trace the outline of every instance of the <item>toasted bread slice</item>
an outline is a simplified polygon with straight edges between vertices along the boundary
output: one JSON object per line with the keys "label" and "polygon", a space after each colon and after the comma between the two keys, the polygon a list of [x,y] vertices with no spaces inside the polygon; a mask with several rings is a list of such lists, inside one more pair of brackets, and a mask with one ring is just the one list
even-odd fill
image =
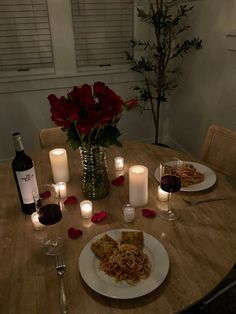
{"label": "toasted bread slice", "polygon": [[143,232],[141,231],[122,231],[121,238],[121,244],[130,244],[134,245],[140,249],[141,250],[142,250],[144,242],[143,236]]}
{"label": "toasted bread slice", "polygon": [[117,247],[118,243],[112,238],[106,234],[104,234],[101,238],[96,241],[97,242],[92,243],[91,248],[92,250],[98,258],[103,259],[104,257],[108,252],[116,247]]}

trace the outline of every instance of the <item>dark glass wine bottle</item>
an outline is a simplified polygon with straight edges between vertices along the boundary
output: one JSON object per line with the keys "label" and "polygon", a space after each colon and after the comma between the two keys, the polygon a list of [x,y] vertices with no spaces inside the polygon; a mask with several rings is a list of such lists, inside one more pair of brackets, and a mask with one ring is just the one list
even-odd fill
{"label": "dark glass wine bottle", "polygon": [[16,155],[12,162],[12,168],[14,175],[16,183],[22,210],[26,214],[32,214],[35,210],[35,204],[33,198],[32,191],[37,187],[37,183],[36,178],[33,162],[31,158],[25,154],[23,145],[20,133],[16,132],[18,133],[13,133],[13,139]]}

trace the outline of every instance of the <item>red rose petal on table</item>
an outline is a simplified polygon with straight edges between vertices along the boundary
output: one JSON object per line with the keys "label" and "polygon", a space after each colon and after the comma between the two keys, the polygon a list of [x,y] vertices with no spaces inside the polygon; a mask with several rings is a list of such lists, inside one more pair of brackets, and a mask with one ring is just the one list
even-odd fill
{"label": "red rose petal on table", "polygon": [[68,235],[71,239],[75,239],[82,235],[82,231],[78,229],[76,229],[72,227],[68,229]]}
{"label": "red rose petal on table", "polygon": [[67,197],[67,198],[64,202],[65,205],[69,205],[76,204],[78,201],[76,197],[74,196],[71,196]]}
{"label": "red rose petal on table", "polygon": [[49,198],[51,196],[51,192],[50,191],[47,191],[40,193],[40,197],[43,199]]}
{"label": "red rose petal on table", "polygon": [[107,215],[107,212],[105,211],[101,211],[97,213],[92,216],[91,220],[94,224],[95,223],[102,221]]}
{"label": "red rose petal on table", "polygon": [[147,217],[148,218],[152,218],[156,217],[156,212],[150,209],[142,209],[143,216]]}
{"label": "red rose petal on table", "polygon": [[122,185],[125,179],[123,175],[122,175],[120,176],[119,176],[111,181],[112,184],[116,186],[118,186]]}

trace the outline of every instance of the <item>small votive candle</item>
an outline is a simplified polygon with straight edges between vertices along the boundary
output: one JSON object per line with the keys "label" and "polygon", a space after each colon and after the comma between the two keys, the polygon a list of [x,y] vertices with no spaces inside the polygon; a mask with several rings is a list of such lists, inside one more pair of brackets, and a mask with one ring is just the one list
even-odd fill
{"label": "small votive candle", "polygon": [[130,222],[134,221],[135,217],[135,208],[130,205],[131,204],[127,204],[125,205],[124,205],[123,209],[123,213],[125,222]]}
{"label": "small votive candle", "polygon": [[69,180],[69,170],[68,166],[67,153],[65,149],[63,148],[57,148],[50,151],[49,154],[51,165],[54,183],[63,182],[68,182]]}
{"label": "small votive candle", "polygon": [[118,170],[123,170],[124,166],[124,158],[122,157],[115,157],[115,169]]}
{"label": "small votive candle", "polygon": [[44,228],[46,226],[42,224],[39,222],[38,214],[37,212],[33,212],[31,215],[31,219],[33,224],[34,229],[36,230],[40,230]]}
{"label": "small votive candle", "polygon": [[168,199],[168,192],[167,192],[163,190],[162,190],[160,186],[158,186],[158,197],[160,201],[167,201]]}
{"label": "small votive candle", "polygon": [[92,202],[89,200],[85,200],[81,202],[80,201],[80,206],[82,218],[88,219],[92,217]]}
{"label": "small votive candle", "polygon": [[137,207],[143,206],[147,204],[148,202],[148,168],[144,166],[140,165],[135,165],[129,168],[129,201],[132,206]]}
{"label": "small votive candle", "polygon": [[60,193],[60,198],[65,198],[67,195],[67,190],[66,183],[64,182],[58,182],[56,185],[56,192],[59,193]]}

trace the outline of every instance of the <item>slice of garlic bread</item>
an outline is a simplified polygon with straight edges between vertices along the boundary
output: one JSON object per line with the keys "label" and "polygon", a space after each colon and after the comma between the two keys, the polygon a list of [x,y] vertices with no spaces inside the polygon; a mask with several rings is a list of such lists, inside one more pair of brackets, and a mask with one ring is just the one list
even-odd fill
{"label": "slice of garlic bread", "polygon": [[143,248],[144,243],[143,232],[141,231],[122,231],[121,236],[121,244],[130,244],[134,245],[140,249],[141,251]]}
{"label": "slice of garlic bread", "polygon": [[112,238],[106,234],[104,234],[101,238],[96,241],[97,242],[92,243],[91,248],[92,250],[98,258],[103,259],[106,254],[107,253],[111,250],[117,247],[118,243]]}

